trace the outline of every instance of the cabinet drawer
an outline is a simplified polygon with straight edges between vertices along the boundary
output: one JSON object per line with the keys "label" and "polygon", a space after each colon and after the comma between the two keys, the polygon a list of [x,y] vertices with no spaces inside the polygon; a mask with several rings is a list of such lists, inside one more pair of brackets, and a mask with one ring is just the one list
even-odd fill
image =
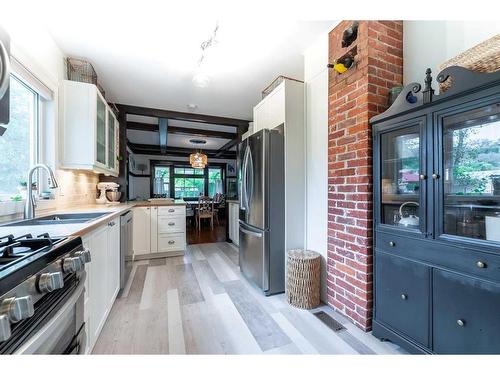
{"label": "cabinet drawer", "polygon": [[179,251],[185,251],[185,234],[160,234],[158,237],[158,252]]}
{"label": "cabinet drawer", "polygon": [[500,321],[497,316],[500,309],[500,285],[441,270],[433,269],[433,348],[435,353],[442,354],[500,354]]}
{"label": "cabinet drawer", "polygon": [[185,216],[186,211],[185,210],[185,206],[161,206],[159,207],[158,208],[158,216]]}
{"label": "cabinet drawer", "polygon": [[158,233],[168,233],[185,232],[185,221],[186,221],[185,217],[179,216],[175,217],[165,216],[158,216]]}
{"label": "cabinet drawer", "polygon": [[376,272],[375,299],[376,319],[413,340],[427,347],[429,346],[429,300],[430,268],[424,265],[401,258],[382,253],[376,253]]}

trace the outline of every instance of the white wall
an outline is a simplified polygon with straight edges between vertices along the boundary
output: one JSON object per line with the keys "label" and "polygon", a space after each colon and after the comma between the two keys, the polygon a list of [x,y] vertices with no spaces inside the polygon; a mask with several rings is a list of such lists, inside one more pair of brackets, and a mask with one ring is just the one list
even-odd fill
{"label": "white wall", "polygon": [[[403,54],[404,60],[403,78],[405,85],[414,82],[423,83],[426,68],[431,67],[434,79],[439,72],[439,65],[470,48],[499,33],[500,33],[500,22],[496,21],[404,21],[403,26],[404,50]],[[437,90],[437,84],[433,86]]]}
{"label": "white wall", "polygon": [[328,70],[326,66],[328,62],[328,33],[319,37],[316,42],[307,49],[304,54],[306,113],[306,248],[322,254],[321,281],[321,299],[326,302],[326,261],[327,257],[328,181]]}

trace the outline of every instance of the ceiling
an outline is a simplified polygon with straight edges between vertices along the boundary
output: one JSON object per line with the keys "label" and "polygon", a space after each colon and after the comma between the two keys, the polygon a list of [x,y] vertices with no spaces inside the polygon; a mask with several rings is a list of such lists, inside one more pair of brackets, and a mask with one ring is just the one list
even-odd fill
{"label": "ceiling", "polygon": [[[299,79],[303,78],[303,52],[319,34],[328,31],[335,21],[297,21],[281,19],[263,20],[230,18],[217,20],[217,17],[196,18],[191,15],[183,17],[155,13],[155,8],[147,7],[147,17],[143,19],[140,13],[145,10],[139,7],[119,18],[110,14],[94,12],[92,24],[84,15],[74,18],[74,11],[68,7],[67,17],[59,11],[57,17],[48,17],[46,21],[49,31],[63,52],[70,56],[86,58],[91,61],[105,90],[108,101],[185,112],[189,111],[188,104],[194,104],[196,113],[252,120],[252,107],[260,100],[262,90],[280,74]],[[201,44],[212,35],[217,23],[218,28],[215,45],[208,48],[200,68],[197,64],[202,54]],[[210,78],[207,87],[196,87],[192,78],[200,71]]]}

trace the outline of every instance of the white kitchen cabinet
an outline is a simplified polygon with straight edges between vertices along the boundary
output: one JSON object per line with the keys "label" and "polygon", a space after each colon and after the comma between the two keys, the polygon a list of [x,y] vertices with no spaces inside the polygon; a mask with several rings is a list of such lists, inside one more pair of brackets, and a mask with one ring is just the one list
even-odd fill
{"label": "white kitchen cabinet", "polygon": [[133,210],[133,246],[134,256],[147,254],[151,254],[151,237],[150,233],[151,223],[151,211],[150,207],[135,207]]}
{"label": "white kitchen cabinet", "polygon": [[63,80],[61,84],[59,105],[60,121],[60,147],[61,153],[60,160],[62,168],[71,169],[87,170],[108,175],[118,176],[118,140],[119,128],[117,120],[96,86],[92,84]]}
{"label": "white kitchen cabinet", "polygon": [[158,251],[158,208],[157,206],[153,206],[150,210],[150,253],[157,253]]}
{"label": "white kitchen cabinet", "polygon": [[283,124],[285,143],[285,249],[305,248],[305,188],[306,184],[305,177],[305,141],[306,143],[304,100],[304,83],[285,78],[273,91],[254,107],[254,133],[263,129],[273,129]]}
{"label": "white kitchen cabinet", "polygon": [[158,242],[158,253],[163,253],[185,251],[186,245],[186,210],[185,206],[168,206],[164,207],[159,207],[157,224]]}
{"label": "white kitchen cabinet", "polygon": [[237,247],[239,244],[239,203],[233,202],[228,202],[228,216],[229,226],[228,230],[229,234],[229,238]]}
{"label": "white kitchen cabinet", "polygon": [[83,237],[82,241],[85,248],[89,250],[91,254],[91,262],[85,265],[86,269],[87,277],[85,284],[84,311],[84,320],[86,325],[87,337],[87,345],[86,352],[90,353],[97,340],[119,291],[120,283],[120,231],[119,218],[117,218],[102,226]]}

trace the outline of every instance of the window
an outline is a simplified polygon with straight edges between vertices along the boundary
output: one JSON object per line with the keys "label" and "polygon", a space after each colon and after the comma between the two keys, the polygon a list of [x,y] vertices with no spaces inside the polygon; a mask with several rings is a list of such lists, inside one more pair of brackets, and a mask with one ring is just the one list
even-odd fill
{"label": "window", "polygon": [[11,76],[10,91],[10,122],[6,132],[0,139],[0,150],[1,154],[0,163],[0,176],[1,180],[0,189],[0,195],[9,198],[16,195],[22,186],[26,186],[26,179],[30,166],[38,161],[39,104],[40,99],[38,94],[26,84],[15,76]]}
{"label": "window", "polygon": [[175,189],[174,193],[176,198],[196,198],[201,195],[205,195],[205,182],[204,169],[199,169],[184,167],[174,167],[174,183]]}
{"label": "window", "polygon": [[219,193],[223,193],[222,167],[209,167],[208,172],[208,196],[213,197],[215,194]]}
{"label": "window", "polygon": [[154,166],[154,176],[155,178],[153,188],[153,197],[166,197],[170,196],[170,166]]}

